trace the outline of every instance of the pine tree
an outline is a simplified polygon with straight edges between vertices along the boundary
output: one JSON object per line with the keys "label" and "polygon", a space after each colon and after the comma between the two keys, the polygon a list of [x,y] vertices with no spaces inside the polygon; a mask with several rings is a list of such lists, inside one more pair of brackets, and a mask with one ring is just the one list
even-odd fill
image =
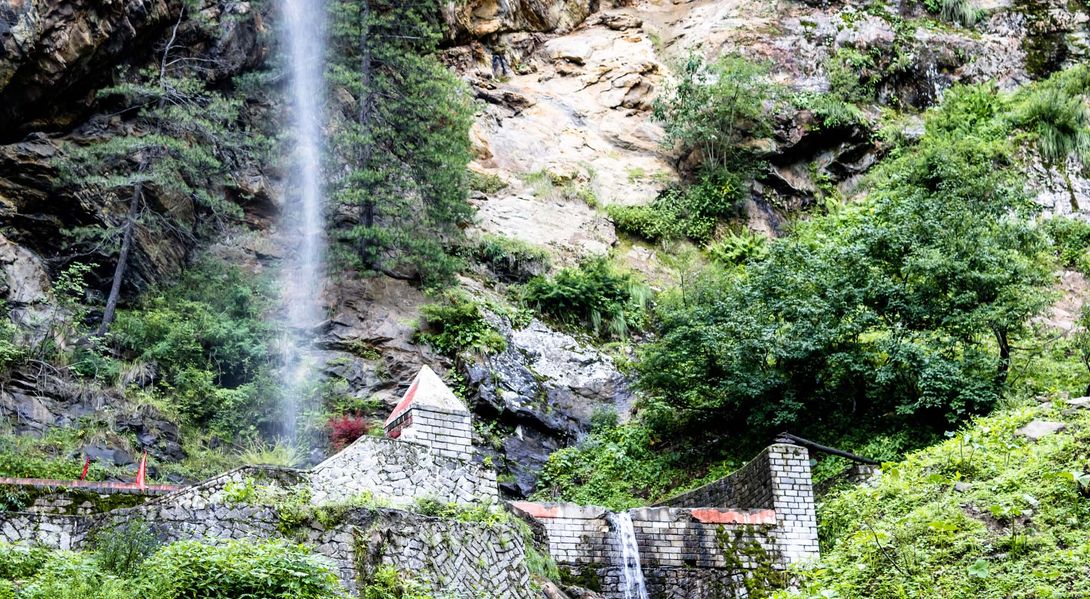
{"label": "pine tree", "polygon": [[241,161],[245,143],[236,128],[242,102],[209,89],[190,67],[194,62],[173,55],[178,28],[184,17],[184,10],[162,51],[158,65],[136,73],[131,79],[99,91],[100,100],[118,107],[117,113],[123,115],[122,133],[75,148],[58,159],[61,180],[101,199],[108,213],[122,213],[119,224],[107,228],[86,227],[72,232],[79,242],[96,244],[98,252],[116,250],[116,261],[109,294],[97,334],[105,335],[114,319],[133,248],[133,239],[138,227],[152,231],[169,230],[184,237],[192,237],[196,231],[187,230],[154,208],[149,198],[188,198],[214,220],[239,215],[239,208],[213,193],[224,183],[231,167]]}
{"label": "pine tree", "polygon": [[332,85],[352,97],[342,105],[343,121],[333,142],[340,175],[334,183],[334,200],[351,208],[355,221],[339,235],[360,267],[402,277],[417,276],[429,285],[451,278],[459,264],[448,248],[460,239],[460,226],[473,214],[467,200],[466,164],[470,161],[468,131],[472,116],[467,90],[439,61],[435,53],[440,40],[438,3],[434,0],[410,0],[403,2],[372,0],[367,2],[339,1],[333,4],[333,56],[328,76]]}

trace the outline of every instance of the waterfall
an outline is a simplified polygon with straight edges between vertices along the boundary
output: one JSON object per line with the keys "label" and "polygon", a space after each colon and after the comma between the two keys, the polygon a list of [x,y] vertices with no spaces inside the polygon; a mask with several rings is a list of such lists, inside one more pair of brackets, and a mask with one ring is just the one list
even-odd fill
{"label": "waterfall", "polygon": [[285,50],[290,83],[291,145],[291,167],[280,225],[290,250],[281,275],[281,295],[285,317],[285,332],[280,344],[283,373],[281,406],[283,434],[291,441],[295,440],[297,419],[315,361],[308,355],[315,329],[323,318],[320,299],[324,267],[323,189],[321,172],[324,92],[325,1],[319,0],[280,0],[282,45]]}
{"label": "waterfall", "polygon": [[610,515],[610,520],[617,535],[623,560],[623,599],[649,599],[640,563],[638,546],[636,540],[632,520],[628,511]]}

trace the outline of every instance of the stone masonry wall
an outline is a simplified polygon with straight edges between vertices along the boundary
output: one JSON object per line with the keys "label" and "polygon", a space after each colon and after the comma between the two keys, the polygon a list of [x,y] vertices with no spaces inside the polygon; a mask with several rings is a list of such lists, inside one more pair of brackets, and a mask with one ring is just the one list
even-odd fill
{"label": "stone masonry wall", "polygon": [[493,502],[498,496],[495,472],[470,460],[440,455],[430,447],[401,440],[364,437],[317,466],[309,473],[314,503],[345,501],[367,492],[389,501],[394,505],[408,505],[421,498],[428,498],[453,503]]}
{"label": "stone masonry wall", "polygon": [[468,461],[473,459],[471,415],[465,411],[446,410],[425,404],[412,404],[407,411],[387,427],[387,435],[400,440],[418,443],[429,447],[443,456]]}
{"label": "stone masonry wall", "polygon": [[770,446],[738,471],[727,477],[664,501],[659,505],[675,507],[733,507],[747,509],[773,509],[777,518],[775,533],[778,549],[785,563],[790,563],[818,558],[816,512],[808,452],[804,447],[778,443]]}
{"label": "stone masonry wall", "polygon": [[345,513],[333,526],[324,526],[318,518],[286,528],[274,506],[207,504],[200,495],[188,494],[161,502],[89,516],[62,516],[32,513],[0,513],[0,541],[42,545],[57,549],[76,550],[84,548],[91,532],[137,520],[147,521],[161,541],[227,539],[268,539],[283,538],[303,542],[328,559],[343,582],[354,593],[357,580],[365,580],[380,565],[391,566],[433,586],[439,595],[453,599],[476,599],[483,597],[502,599],[537,599],[530,587],[523,540],[514,525],[451,521],[395,510],[358,508]]}
{"label": "stone masonry wall", "polygon": [[[780,565],[775,538],[770,534],[776,522],[776,514],[770,510],[749,510],[665,508],[638,508],[629,511],[640,556],[641,565],[650,595],[655,599],[688,599],[718,596],[717,592],[737,587],[744,572],[755,567],[754,554],[731,552],[731,544],[759,547],[768,565]],[[574,578],[597,588],[609,599],[622,598],[623,557],[615,522],[604,508],[579,506],[572,504],[541,504],[521,502],[512,504],[542,522],[547,530],[551,556]]]}

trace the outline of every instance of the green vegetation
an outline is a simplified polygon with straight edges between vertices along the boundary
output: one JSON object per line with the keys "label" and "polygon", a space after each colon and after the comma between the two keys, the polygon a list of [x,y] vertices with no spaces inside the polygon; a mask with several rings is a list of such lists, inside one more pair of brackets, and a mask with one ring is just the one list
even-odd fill
{"label": "green vegetation", "polygon": [[18,340],[18,329],[11,320],[6,302],[0,300],[0,378],[13,367],[22,362],[26,355],[26,350]]}
{"label": "green vegetation", "polygon": [[446,294],[444,303],[427,305],[422,308],[422,326],[414,336],[417,341],[428,344],[441,353],[453,357],[462,352],[469,351],[489,353],[502,352],[506,347],[506,342],[501,334],[485,321],[478,304],[464,294],[453,292]]}
{"label": "green vegetation", "polygon": [[687,238],[702,245],[712,240],[719,219],[731,214],[748,192],[748,185],[758,167],[754,152],[745,140],[766,136],[771,130],[768,104],[777,102],[782,90],[768,81],[766,69],[739,56],[726,56],[710,65],[694,54],[682,65],[679,81],[666,90],[654,106],[654,117],[663,124],[666,134],[666,143],[679,146],[684,153],[694,155],[700,166],[691,178],[695,183],[669,188],[647,206],[609,206],[608,211],[619,229],[651,241]]}
{"label": "green vegetation", "polygon": [[[172,42],[163,48],[160,66],[128,76],[123,83],[101,90],[98,95],[126,119],[125,134],[96,138],[93,142],[72,148],[56,160],[62,180],[105,198],[124,218],[113,227],[82,227],[69,232],[75,248],[86,254],[104,254],[116,259],[112,282],[97,334],[105,334],[115,318],[137,228],[151,235],[174,234],[191,235],[184,230],[196,231],[241,215],[241,210],[218,193],[234,170],[258,153],[265,138],[256,131],[247,131],[241,120],[243,99],[212,89],[188,60],[171,60]],[[191,204],[197,223],[182,223],[168,210],[156,207],[184,201]]]}
{"label": "green vegetation", "polygon": [[386,566],[377,570],[361,591],[360,599],[432,599],[433,596],[427,586],[403,575],[392,567]]}
{"label": "green vegetation", "polygon": [[270,408],[278,400],[270,374],[271,363],[270,344],[274,331],[265,314],[272,304],[273,291],[265,281],[212,258],[207,258],[185,272],[177,283],[149,291],[137,306],[120,312],[111,339],[114,345],[138,364],[148,365],[155,374],[155,393],[163,404],[171,406],[190,424],[211,429],[228,437],[241,433],[253,434],[276,415]]}
{"label": "green vegetation", "polygon": [[332,60],[327,79],[352,99],[342,104],[342,126],[334,139],[338,171],[345,173],[333,183],[334,198],[357,215],[352,226],[339,232],[343,255],[363,270],[387,272],[420,279],[427,286],[449,283],[461,265],[451,248],[463,237],[460,227],[473,214],[467,200],[469,185],[466,166],[470,159],[468,131],[472,116],[468,90],[436,57],[441,34],[440,10],[435,0],[392,1],[375,0],[366,2],[333,2]]}
{"label": "green vegetation", "polygon": [[541,275],[549,270],[551,260],[547,251],[517,239],[502,236],[488,235],[481,239],[476,249],[475,256],[483,264],[500,280],[504,282],[524,283],[533,277]]}
{"label": "green vegetation", "polygon": [[619,270],[606,259],[599,257],[584,260],[576,267],[562,269],[553,278],[537,277],[529,281],[521,291],[523,301],[543,315],[570,327],[584,327],[603,339],[626,337],[629,333],[643,329],[650,292],[633,274]]}
{"label": "green vegetation", "polygon": [[331,567],[304,548],[276,541],[262,542],[247,540],[209,544],[193,541],[174,542],[141,557],[139,569],[120,572],[111,568],[123,565],[118,562],[104,562],[101,548],[95,553],[54,552],[0,544],[0,578],[14,596],[29,599],[181,599],[185,597],[200,597],[206,599],[231,599],[239,597],[257,597],[273,599],[342,599],[346,595]]}
{"label": "green vegetation", "polygon": [[[798,224],[790,237],[770,244],[768,259],[751,265],[744,274],[711,270],[684,293],[668,294],[659,301],[660,338],[645,348],[640,365],[640,384],[653,398],[647,418],[656,428],[685,436],[749,434],[762,440],[784,426],[825,433],[863,427],[875,431],[909,427],[935,430],[991,407],[1002,393],[1010,361],[1011,337],[1020,333],[1026,320],[1048,303],[1045,289],[1051,280],[1044,236],[1016,212],[1029,209],[1009,146],[986,125],[947,131],[946,123],[966,123],[956,100],[929,116],[927,135],[917,144],[896,151],[873,172],[868,200],[825,217]],[[734,424],[724,427],[727,413]]]}
{"label": "green vegetation", "polygon": [[[1071,414],[1062,401],[1018,408],[976,420],[941,444],[907,456],[903,462],[887,464],[879,486],[849,488],[826,499],[818,509],[823,558],[816,568],[804,571],[800,593],[783,593],[783,597],[893,598],[898,597],[1078,597],[1085,592],[1085,563],[1090,554],[1090,503],[1087,471],[1090,416],[1084,409]],[[1013,432],[1036,418],[1065,422],[1067,429],[1034,442]]]}
{"label": "green vegetation", "polygon": [[977,23],[983,17],[984,11],[974,5],[973,0],[924,0],[924,5],[928,12],[939,16],[948,21],[970,27]]}
{"label": "green vegetation", "polygon": [[[1079,268],[1089,248],[1086,225],[1063,219],[1036,221],[1034,205],[1025,194],[1022,152],[1051,142],[1036,121],[1025,119],[1023,108],[1061,91],[1085,102],[1080,68],[1010,94],[988,86],[955,87],[947,92],[943,104],[925,114],[926,131],[922,139],[898,141],[865,182],[865,199],[794,224],[788,237],[765,242],[733,234],[711,248],[712,264],[657,297],[653,315],[655,336],[641,348],[636,367],[644,399],[638,422],[596,433],[582,447],[558,451],[546,466],[540,496],[623,506],[661,497],[659,481],[674,482],[670,462],[695,473],[758,450],[774,433],[785,429],[882,459],[892,459],[941,438],[943,432],[1006,401],[1050,391],[1082,393],[1090,379],[1090,313],[1070,336],[1061,336],[1030,320],[1054,299],[1051,288],[1057,263]],[[839,462],[825,459],[814,470],[819,479],[835,474]],[[1064,147],[1078,157],[1078,145]],[[645,468],[663,475],[650,478]]]}
{"label": "green vegetation", "polygon": [[726,475],[736,463],[725,461],[700,476],[694,475],[694,467],[707,463],[707,457],[685,447],[664,452],[662,440],[646,427],[635,425],[615,426],[598,427],[581,445],[562,449],[551,454],[543,469],[534,499],[541,501],[563,500],[588,505],[599,505],[619,510],[640,506]]}

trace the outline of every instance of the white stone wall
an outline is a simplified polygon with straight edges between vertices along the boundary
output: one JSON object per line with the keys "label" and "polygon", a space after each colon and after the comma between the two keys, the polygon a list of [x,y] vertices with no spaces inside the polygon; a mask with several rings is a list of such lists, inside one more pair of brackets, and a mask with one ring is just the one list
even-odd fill
{"label": "white stone wall", "polygon": [[445,457],[471,461],[473,457],[471,416],[468,412],[449,411],[422,404],[413,404],[406,413],[405,422],[400,428],[399,440],[418,443],[429,447]]}
{"label": "white stone wall", "polygon": [[309,475],[314,503],[347,501],[363,493],[369,493],[396,506],[410,505],[419,499],[433,499],[444,502],[464,504],[495,501],[498,496],[495,472],[469,460],[442,455],[430,447],[412,442],[371,437],[363,437],[344,450],[315,467]]}
{"label": "white stone wall", "polygon": [[773,532],[780,553],[784,561],[789,564],[813,560],[819,557],[818,535],[812,478],[808,452],[804,447],[787,444],[774,444],[767,449],[769,464],[769,475],[777,523]]}

